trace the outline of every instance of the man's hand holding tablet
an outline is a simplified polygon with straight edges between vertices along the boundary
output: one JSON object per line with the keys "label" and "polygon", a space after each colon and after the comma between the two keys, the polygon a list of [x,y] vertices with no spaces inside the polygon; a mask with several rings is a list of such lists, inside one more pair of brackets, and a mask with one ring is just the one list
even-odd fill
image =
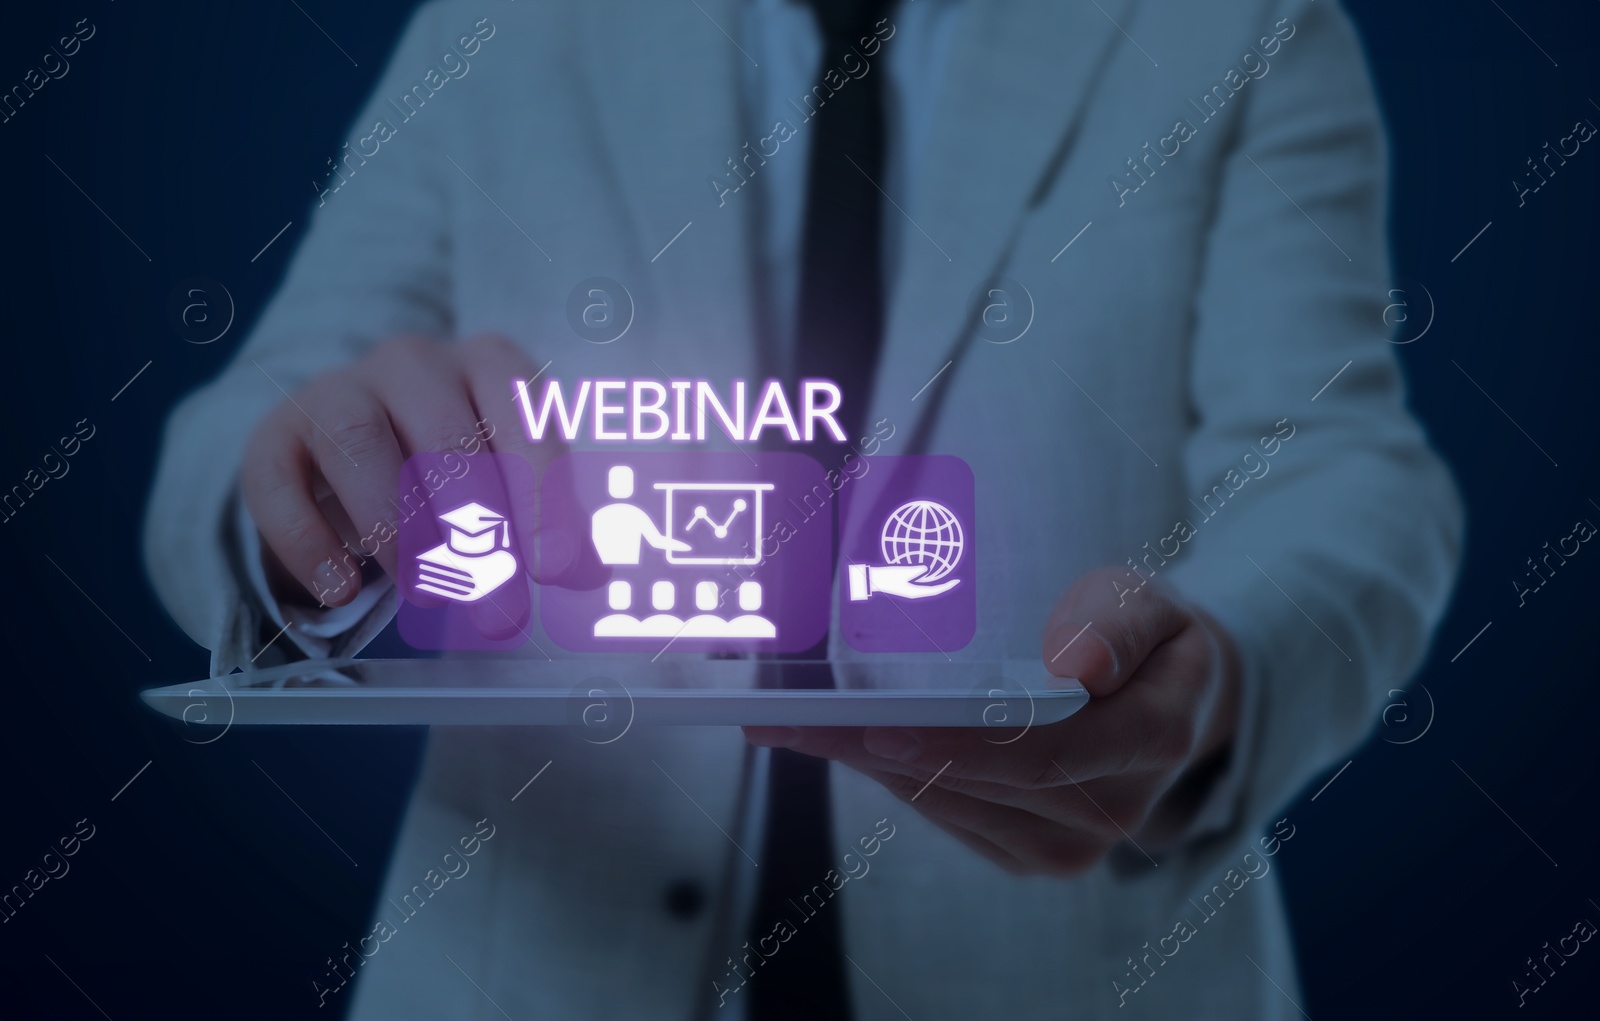
{"label": "man's hand holding tablet", "polygon": [[980,728],[744,728],[750,742],[835,760],[876,780],[942,828],[1011,872],[1073,875],[1090,869],[1125,838],[1149,853],[1175,839],[1193,814],[1195,784],[1201,786],[1234,740],[1240,713],[1241,666],[1235,642],[1215,619],[1157,584],[1120,606],[1111,582],[1122,570],[1108,568],[1082,577],[1057,604],[1043,635],[1043,663],[1054,677],[1079,679],[1092,697],[1085,707],[1065,722],[1032,728],[1011,741],[997,741],[995,730]]}

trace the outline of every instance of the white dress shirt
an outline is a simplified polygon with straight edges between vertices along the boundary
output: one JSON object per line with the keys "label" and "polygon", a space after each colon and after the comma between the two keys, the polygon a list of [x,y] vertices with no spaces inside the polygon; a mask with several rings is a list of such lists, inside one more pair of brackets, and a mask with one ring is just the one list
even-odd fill
{"label": "white dress shirt", "polygon": [[[803,0],[749,0],[741,28],[741,46],[753,58],[745,63],[743,80],[747,103],[742,115],[754,139],[767,135],[782,120],[796,133],[775,157],[758,167],[745,190],[726,201],[757,199],[762,279],[774,337],[783,350],[791,350],[797,318],[811,131],[805,117],[814,109],[800,102],[818,81],[823,41],[813,11]],[[874,56],[860,58],[872,66],[865,74],[888,73],[887,104],[888,142],[884,180],[874,182],[884,190],[884,280],[894,278],[903,230],[913,229],[901,210],[911,206],[962,6],[960,0],[904,0],[887,15],[893,30]],[[838,67],[840,54],[827,55],[829,66]]]}

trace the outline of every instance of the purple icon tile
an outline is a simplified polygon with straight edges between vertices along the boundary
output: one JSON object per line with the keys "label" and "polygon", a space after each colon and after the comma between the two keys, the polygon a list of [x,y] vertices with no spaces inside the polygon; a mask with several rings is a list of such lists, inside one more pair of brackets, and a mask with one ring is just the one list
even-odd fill
{"label": "purple icon tile", "polygon": [[834,492],[819,464],[805,455],[787,452],[618,452],[581,451],[566,455],[548,469],[541,495],[540,549],[546,563],[570,557],[574,543],[587,546],[603,569],[603,581],[590,588],[540,587],[540,619],[551,639],[571,650],[643,654],[716,651],[792,653],[810,649],[827,633]]}
{"label": "purple icon tile", "polygon": [[527,641],[532,602],[528,568],[531,547],[534,483],[532,467],[519,456],[483,452],[470,455],[451,451],[413,455],[402,468],[396,509],[398,516],[397,551],[400,565],[398,625],[401,638],[414,648],[501,650],[519,647]]}
{"label": "purple icon tile", "polygon": [[968,465],[958,457],[943,455],[874,456],[870,469],[842,489],[839,588],[841,636],[851,648],[865,652],[950,652],[968,645],[976,630],[976,546],[974,477]]}

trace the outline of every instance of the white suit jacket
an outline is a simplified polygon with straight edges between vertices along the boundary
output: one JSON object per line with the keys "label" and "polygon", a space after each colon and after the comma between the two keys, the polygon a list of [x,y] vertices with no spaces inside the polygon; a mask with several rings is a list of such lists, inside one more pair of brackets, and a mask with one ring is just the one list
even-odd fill
{"label": "white suit jacket", "polygon": [[[1402,381],[1381,320],[1387,297],[1384,140],[1356,38],[1342,11],[1327,1],[973,0],[954,46],[917,195],[892,197],[904,211],[883,356],[867,421],[894,423],[896,441],[965,458],[979,479],[979,633],[965,656],[1039,658],[1042,626],[1055,600],[1085,569],[1136,560],[1218,615],[1246,657],[1246,707],[1221,806],[1153,867],[1138,854],[1077,879],[1013,878],[959,845],[870,780],[833,769],[833,825],[841,855],[886,818],[896,834],[827,909],[841,911],[857,1018],[1296,1017],[1293,957],[1275,877],[1251,880],[1208,917],[1194,904],[1240,865],[1279,810],[1314,774],[1359,743],[1389,691],[1419,665],[1452,580],[1462,522],[1454,487],[1404,406]],[[148,518],[146,559],[162,600],[222,672],[249,660],[261,620],[225,541],[240,455],[251,429],[282,396],[251,360],[290,390],[399,331],[453,337],[503,330],[563,378],[654,376],[756,377],[761,313],[752,254],[753,205],[708,186],[749,138],[739,112],[740,52],[711,24],[733,25],[736,0],[703,0],[699,5],[559,2],[493,8],[493,36],[403,124],[393,104],[485,16],[473,4],[430,3],[414,18],[352,139],[386,118],[395,130],[322,205],[281,289],[232,366],[173,413]],[[354,999],[356,1017],[674,1018],[735,1016],[711,991],[741,951],[731,830],[753,761],[736,729],[636,731],[610,746],[589,745],[562,731],[435,728],[378,912],[398,930],[350,959],[358,977],[327,1000]],[[566,320],[568,292],[592,275],[624,282],[639,310],[627,338],[604,346],[581,341]],[[974,294],[999,275],[1031,294],[1032,327],[1013,343],[994,343],[975,318]],[[496,827],[470,865],[402,923],[398,903],[480,818]],[[914,681],[836,648],[841,684]],[[664,890],[682,880],[707,891],[707,908],[685,919],[664,910]],[[529,671],[566,687],[585,674],[534,629],[556,660]],[[1187,542],[1170,539],[1179,518],[1194,524]],[[1163,943],[1187,919],[1198,932]]]}

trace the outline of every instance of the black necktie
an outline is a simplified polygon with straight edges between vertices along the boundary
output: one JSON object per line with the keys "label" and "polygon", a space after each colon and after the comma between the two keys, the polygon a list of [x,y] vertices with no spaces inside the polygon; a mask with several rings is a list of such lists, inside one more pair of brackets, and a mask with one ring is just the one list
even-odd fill
{"label": "black necktie", "polygon": [[[811,130],[796,341],[796,364],[800,375],[834,379],[845,395],[840,421],[850,442],[859,439],[882,339],[884,312],[880,191],[887,137],[884,95],[887,70],[881,65],[886,55],[874,28],[893,0],[810,0],[822,29],[823,47],[817,87],[800,104],[812,113],[800,130]],[[862,55],[862,48],[873,51],[871,58]]]}
{"label": "black necktie", "polygon": [[[882,339],[884,314],[880,192],[886,142],[881,44],[873,45],[875,27],[892,0],[811,0],[824,38],[816,89],[801,103],[812,113],[798,130],[811,132],[794,377],[823,377],[838,382],[844,397],[839,419],[849,441],[859,440]],[[751,1021],[847,1021],[851,1016],[842,947],[842,910],[829,893],[828,872],[841,868],[832,851],[827,762],[777,748],[771,752],[767,809],[758,891],[751,920],[751,947],[784,918],[797,931],[763,964],[748,986]],[[784,664],[776,672],[776,683],[787,688],[832,688],[826,639],[797,658],[817,662]],[[843,448],[831,443],[815,452],[826,467],[837,467]]]}

